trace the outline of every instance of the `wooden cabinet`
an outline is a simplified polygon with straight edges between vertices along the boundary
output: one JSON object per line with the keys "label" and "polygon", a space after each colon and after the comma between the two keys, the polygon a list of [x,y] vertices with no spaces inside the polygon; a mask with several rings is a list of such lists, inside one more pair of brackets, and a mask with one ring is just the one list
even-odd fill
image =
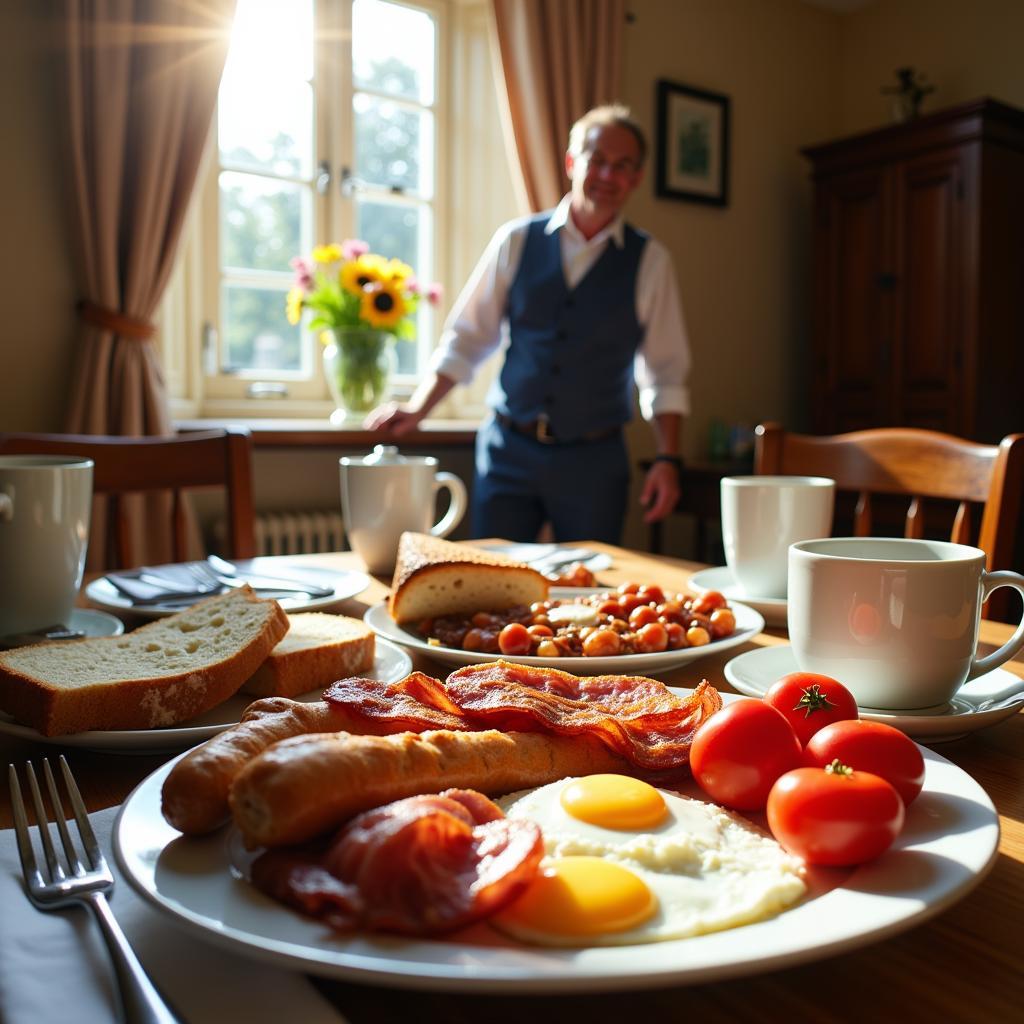
{"label": "wooden cabinet", "polygon": [[980,100],[892,127],[804,149],[814,168],[813,310],[810,372],[812,429],[820,434],[868,427],[903,425],[936,429],[993,442],[1010,432],[1024,429],[1024,112],[990,100]]}

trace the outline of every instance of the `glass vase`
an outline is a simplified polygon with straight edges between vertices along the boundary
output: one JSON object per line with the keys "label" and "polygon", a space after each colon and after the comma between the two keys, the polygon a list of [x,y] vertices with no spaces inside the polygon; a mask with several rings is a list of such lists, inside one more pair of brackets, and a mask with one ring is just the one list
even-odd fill
{"label": "glass vase", "polygon": [[396,365],[395,336],[387,331],[369,328],[335,328],[330,333],[332,341],[325,346],[322,353],[324,373],[336,408],[330,419],[333,424],[361,421],[367,413],[389,397],[391,379]]}

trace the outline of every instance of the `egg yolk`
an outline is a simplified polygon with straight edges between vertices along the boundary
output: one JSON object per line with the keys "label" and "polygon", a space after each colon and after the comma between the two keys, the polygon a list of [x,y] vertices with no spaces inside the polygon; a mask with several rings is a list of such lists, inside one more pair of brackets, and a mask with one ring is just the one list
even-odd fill
{"label": "egg yolk", "polygon": [[653,786],[639,780],[614,774],[600,774],[576,779],[563,789],[560,798],[563,809],[574,818],[595,825],[611,829],[632,830],[657,826],[663,822],[668,812],[663,796]]}
{"label": "egg yolk", "polygon": [[597,857],[581,856],[559,859],[543,870],[530,884],[521,897],[496,915],[495,921],[499,926],[505,922],[509,928],[570,937],[594,935],[626,931],[641,924],[653,916],[658,907],[657,899],[641,878],[624,866]]}

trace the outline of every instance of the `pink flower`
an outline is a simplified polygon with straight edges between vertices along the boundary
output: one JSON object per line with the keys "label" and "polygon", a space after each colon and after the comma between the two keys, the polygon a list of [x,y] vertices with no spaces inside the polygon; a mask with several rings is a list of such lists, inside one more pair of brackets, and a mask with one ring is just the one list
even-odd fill
{"label": "pink flower", "polygon": [[417,295],[420,291],[420,285],[418,281],[415,277],[408,277],[403,284],[404,289],[411,295]]}
{"label": "pink flower", "polygon": [[290,260],[290,264],[295,272],[295,282],[297,286],[305,290],[312,290],[315,284],[311,265],[306,260],[301,257],[295,257]]}
{"label": "pink flower", "polygon": [[366,242],[356,239],[346,239],[341,243],[341,247],[343,258],[347,260],[354,259],[369,252],[369,246]]}
{"label": "pink flower", "polygon": [[443,286],[438,282],[432,282],[427,288],[425,293],[428,302],[432,305],[436,305],[440,303],[443,293]]}

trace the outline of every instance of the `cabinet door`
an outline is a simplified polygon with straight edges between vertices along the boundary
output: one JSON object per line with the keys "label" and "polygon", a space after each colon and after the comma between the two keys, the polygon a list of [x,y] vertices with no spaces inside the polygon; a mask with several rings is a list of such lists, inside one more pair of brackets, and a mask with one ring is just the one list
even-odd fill
{"label": "cabinet door", "polygon": [[959,148],[931,152],[895,165],[895,258],[898,280],[894,294],[896,326],[893,410],[896,423],[963,434],[962,341],[964,335],[965,261],[963,210],[964,182],[963,154]]}
{"label": "cabinet door", "polygon": [[814,429],[821,433],[841,432],[888,421],[888,406],[891,400],[891,302],[892,268],[886,260],[891,247],[888,211],[891,201],[891,177],[884,168],[872,168],[819,180],[816,190],[815,247],[813,406]]}

